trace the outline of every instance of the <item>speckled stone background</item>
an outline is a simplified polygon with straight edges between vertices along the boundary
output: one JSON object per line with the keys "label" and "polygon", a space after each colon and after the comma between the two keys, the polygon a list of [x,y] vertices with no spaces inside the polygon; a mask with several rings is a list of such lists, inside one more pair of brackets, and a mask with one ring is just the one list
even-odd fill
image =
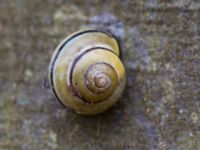
{"label": "speckled stone background", "polygon": [[[200,0],[113,0],[107,1],[101,0],[8,0],[0,0],[0,7],[0,150],[115,150],[200,150]],[[118,37],[122,46],[122,56],[127,72],[128,83],[122,98],[113,108],[100,115],[92,116],[81,116],[62,106],[56,99],[48,85],[47,75],[49,62],[54,49],[64,37],[77,30],[90,27],[100,27],[110,31]]]}

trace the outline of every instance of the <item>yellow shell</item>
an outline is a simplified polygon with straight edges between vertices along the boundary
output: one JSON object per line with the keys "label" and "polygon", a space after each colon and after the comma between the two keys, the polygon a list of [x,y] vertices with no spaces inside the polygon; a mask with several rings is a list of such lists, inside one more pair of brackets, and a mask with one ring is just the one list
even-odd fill
{"label": "yellow shell", "polygon": [[97,30],[86,30],[75,33],[64,39],[62,43],[58,46],[54,53],[50,63],[49,72],[49,76],[53,90],[58,99],[66,106],[76,111],[77,113],[90,115],[91,114],[96,114],[104,111],[114,105],[121,95],[125,86],[126,80],[125,70],[123,65],[119,57],[119,45],[116,39],[110,34],[106,32]]}

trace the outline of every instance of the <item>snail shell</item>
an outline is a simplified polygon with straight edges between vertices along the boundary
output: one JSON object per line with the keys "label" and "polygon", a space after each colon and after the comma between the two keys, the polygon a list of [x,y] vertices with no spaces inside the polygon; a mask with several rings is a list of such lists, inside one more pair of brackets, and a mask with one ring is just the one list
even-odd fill
{"label": "snail shell", "polygon": [[104,111],[111,107],[120,97],[122,93],[125,86],[126,80],[125,70],[123,65],[119,57],[119,45],[116,39],[109,33],[103,31],[95,30],[87,30],[78,32],[71,35],[65,39],[63,41],[57,48],[54,53],[52,57],[49,69],[49,76],[52,88],[57,98],[66,106],[76,111],[77,113],[90,115],[91,114],[96,114]]}

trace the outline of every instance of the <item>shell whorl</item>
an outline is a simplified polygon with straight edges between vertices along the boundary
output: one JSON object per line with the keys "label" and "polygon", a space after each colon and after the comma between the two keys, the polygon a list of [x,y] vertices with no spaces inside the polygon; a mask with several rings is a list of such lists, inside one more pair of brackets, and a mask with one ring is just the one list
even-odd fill
{"label": "shell whorl", "polygon": [[[112,51],[106,48],[102,47],[94,47],[92,48],[87,50],[82,53],[73,61],[69,71],[70,71],[69,76],[69,86],[72,87],[72,90],[76,96],[77,96],[82,100],[88,103],[96,103],[101,102],[108,99],[108,98],[114,91],[117,85],[118,81],[118,76],[116,72],[114,67],[110,64],[108,59],[107,62],[104,56],[106,53],[110,53],[111,55],[115,55]],[[93,61],[88,61],[88,59],[93,59]],[[102,55],[97,55],[100,54]]]}
{"label": "shell whorl", "polygon": [[125,85],[126,80],[125,75],[125,71],[122,63],[119,58],[119,47],[118,43],[115,38],[108,34],[104,32],[96,30],[87,30],[80,32],[76,33],[66,38],[57,48],[52,58],[49,70],[51,83],[54,92],[57,97],[64,105],[69,107],[73,109],[77,112],[83,114],[94,114],[99,113],[109,108],[118,100],[121,95]]}

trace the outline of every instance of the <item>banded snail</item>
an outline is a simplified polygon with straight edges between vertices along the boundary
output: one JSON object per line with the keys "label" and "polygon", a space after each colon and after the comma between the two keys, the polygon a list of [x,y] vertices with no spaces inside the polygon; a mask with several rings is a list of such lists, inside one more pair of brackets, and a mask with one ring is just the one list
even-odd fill
{"label": "banded snail", "polygon": [[120,50],[119,45],[116,39],[109,33],[103,31],[97,30],[85,30],[73,34],[68,37],[58,46],[53,55],[51,61],[49,69],[49,76],[52,88],[57,98],[66,106],[76,111],[77,113],[89,115],[93,114],[97,114],[106,110],[112,106],[120,97],[122,93],[125,86],[126,80],[126,76],[124,67],[119,57]]}

